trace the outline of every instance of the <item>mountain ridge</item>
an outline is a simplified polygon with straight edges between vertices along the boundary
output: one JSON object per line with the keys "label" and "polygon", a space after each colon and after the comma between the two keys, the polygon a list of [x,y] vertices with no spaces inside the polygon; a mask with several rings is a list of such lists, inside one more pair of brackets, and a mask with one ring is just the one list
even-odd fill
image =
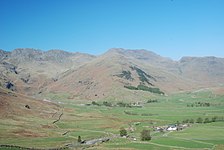
{"label": "mountain ridge", "polygon": [[85,99],[89,100],[94,99],[123,99],[121,98],[129,100],[134,99],[139,99],[139,97],[149,97],[153,95],[151,92],[127,89],[128,86],[133,87],[144,86],[148,89],[159,89],[165,93],[169,93],[213,86],[219,86],[224,80],[224,58],[218,58],[213,56],[207,57],[182,57],[178,62],[169,58],[163,57],[153,52],[142,49],[138,50],[133,50],[118,48],[113,48],[101,55],[97,56],[76,52],[77,53],[68,52],[61,50],[53,50],[45,51],[34,49],[24,48],[26,49],[16,49],[10,52],[0,50],[0,82],[2,87],[9,88],[9,87],[15,91],[30,95],[39,95],[51,92],[59,92],[70,93],[74,99]]}

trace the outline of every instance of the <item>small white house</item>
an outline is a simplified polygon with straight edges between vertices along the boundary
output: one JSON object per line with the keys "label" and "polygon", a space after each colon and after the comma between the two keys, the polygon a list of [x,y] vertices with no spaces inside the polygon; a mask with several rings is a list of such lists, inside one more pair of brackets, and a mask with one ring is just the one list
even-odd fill
{"label": "small white house", "polygon": [[167,131],[176,131],[177,130],[177,126],[173,125],[172,126],[168,126]]}

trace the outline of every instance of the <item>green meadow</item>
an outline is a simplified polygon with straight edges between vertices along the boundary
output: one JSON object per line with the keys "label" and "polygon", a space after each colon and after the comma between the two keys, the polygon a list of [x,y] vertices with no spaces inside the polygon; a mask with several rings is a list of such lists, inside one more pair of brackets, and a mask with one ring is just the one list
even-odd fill
{"label": "green meadow", "polygon": [[[220,150],[224,148],[224,96],[220,95],[216,95],[209,91],[201,91],[203,92],[185,93],[179,93],[166,96],[155,95],[153,99],[157,101],[148,103],[149,98],[144,101],[139,102],[140,107],[121,107],[115,104],[119,102],[125,102],[125,100],[109,101],[113,106],[107,106],[103,105],[104,100],[97,101],[98,105],[92,105],[92,102],[88,102],[82,103],[82,101],[76,102],[68,99],[69,95],[65,94],[59,94],[55,95],[51,94],[48,98],[55,102],[61,102],[60,104],[63,110],[63,114],[60,121],[52,125],[52,120],[53,119],[23,118],[20,121],[11,119],[3,120],[0,123],[0,144],[4,144],[15,145],[32,148],[49,148],[62,147],[67,144],[71,144],[70,149],[80,149],[84,148],[91,149],[130,149],[137,150],[139,149],[146,150],[150,149],[155,150],[180,150],[187,149],[200,150],[209,149]],[[182,130],[176,131],[169,131],[159,132],[154,130],[154,127],[160,126],[164,126],[177,123],[189,125]],[[89,146],[82,145],[77,142],[78,136],[81,136],[81,139],[86,141],[94,139],[98,139],[104,137],[109,137],[110,141]],[[39,136],[33,137],[28,137],[20,135],[16,135],[14,131],[17,129],[25,129],[38,134]],[[152,139],[149,141],[141,141],[140,133],[144,129],[150,130]],[[125,128],[129,136],[127,138],[119,136],[119,131],[121,127]],[[203,120],[201,123],[196,123],[199,117]],[[44,128],[40,125],[51,125],[49,128]],[[26,120],[29,124],[22,124],[22,120]],[[210,122],[203,123],[207,117]],[[193,119],[192,123],[188,122]]]}

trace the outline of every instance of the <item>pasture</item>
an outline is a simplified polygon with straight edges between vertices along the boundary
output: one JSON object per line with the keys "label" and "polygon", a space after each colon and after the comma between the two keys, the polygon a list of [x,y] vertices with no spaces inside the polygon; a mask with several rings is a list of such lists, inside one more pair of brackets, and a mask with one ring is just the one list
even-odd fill
{"label": "pasture", "polygon": [[[0,144],[16,145],[24,147],[35,148],[56,148],[65,146],[67,144],[71,144],[70,149],[77,149],[85,147],[89,149],[143,149],[168,150],[199,149],[213,149],[218,150],[224,148],[224,96],[220,95],[216,95],[209,91],[178,93],[166,96],[157,95],[155,94],[153,98],[157,100],[156,102],[148,103],[146,102],[152,98],[147,98],[139,103],[142,107],[121,107],[115,104],[119,102],[127,102],[124,100],[111,100],[112,106],[107,106],[103,105],[104,100],[97,101],[101,106],[94,105],[90,102],[86,102],[82,103],[82,101],[75,102],[67,98],[70,96],[67,94],[58,94],[55,96],[51,94],[48,98],[55,103],[60,102],[61,110],[63,114],[60,120],[54,124],[51,123],[55,120],[51,118],[42,119],[38,118],[22,118],[18,117],[1,120],[0,125]],[[171,131],[159,132],[154,130],[154,127],[180,123],[181,124],[185,121],[188,127],[179,131]],[[90,140],[105,137],[109,137],[110,141],[99,144],[95,144],[87,147],[76,142],[80,135],[82,140]],[[148,141],[141,141],[140,133],[143,129],[147,129],[151,131],[152,140]],[[122,126],[127,130],[129,137],[119,137],[119,131]],[[201,123],[195,123],[199,117],[204,121]],[[206,118],[210,119],[208,123],[203,123]],[[201,105],[205,103],[209,103],[209,106]],[[193,120],[193,123],[189,123],[189,120]],[[216,120],[212,121],[215,116]]]}

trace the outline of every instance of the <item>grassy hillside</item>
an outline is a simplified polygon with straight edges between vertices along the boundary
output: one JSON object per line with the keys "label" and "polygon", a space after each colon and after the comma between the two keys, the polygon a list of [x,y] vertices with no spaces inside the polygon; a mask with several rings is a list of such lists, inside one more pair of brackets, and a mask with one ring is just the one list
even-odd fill
{"label": "grassy hillside", "polygon": [[[154,95],[154,98],[147,98],[143,101],[130,102],[129,105],[117,105],[123,103],[128,103],[121,99],[108,101],[104,100],[94,102],[100,105],[92,105],[95,103],[82,103],[82,101],[75,102],[70,100],[68,95],[64,94],[54,96],[49,94],[49,98],[56,103],[59,103],[62,109],[57,109],[63,114],[58,122],[52,123],[59,117],[60,113],[54,118],[50,118],[19,116],[12,118],[4,118],[0,123],[0,144],[16,145],[25,147],[48,148],[62,147],[69,143],[71,149],[78,148],[87,147],[90,149],[149,149],[159,149],[170,150],[175,149],[179,150],[186,149],[222,149],[224,141],[224,123],[223,119],[224,115],[224,101],[223,103],[224,96],[220,95],[216,95],[209,91],[200,91],[202,92],[180,93],[167,96]],[[154,131],[154,127],[185,122],[192,119],[194,119],[194,123],[186,123],[190,126],[180,131],[168,131],[162,132]],[[86,145],[81,145],[77,143],[78,136],[81,136],[81,140],[87,140],[98,139],[104,137],[109,137],[110,141],[101,144],[93,145],[95,147],[90,147]],[[151,131],[152,141],[141,141],[140,137],[140,133],[143,129],[147,129]],[[119,131],[122,126],[128,131],[129,138],[119,137]],[[207,123],[195,123],[199,116],[204,121],[207,117],[210,121]],[[209,106],[191,106],[191,104],[199,103],[209,103]],[[218,117],[215,121],[211,123],[212,117]]]}

